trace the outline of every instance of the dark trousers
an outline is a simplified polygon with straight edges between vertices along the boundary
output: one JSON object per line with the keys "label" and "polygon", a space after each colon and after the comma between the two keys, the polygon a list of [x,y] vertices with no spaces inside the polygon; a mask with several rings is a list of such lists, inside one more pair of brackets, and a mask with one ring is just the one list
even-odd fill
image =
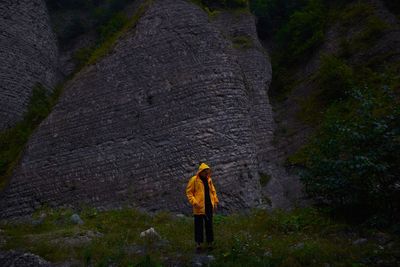
{"label": "dark trousers", "polygon": [[207,242],[211,242],[214,240],[213,231],[212,218],[212,214],[207,217],[206,215],[194,215],[194,228],[195,242],[199,243],[203,242],[203,225],[205,225],[206,239]]}

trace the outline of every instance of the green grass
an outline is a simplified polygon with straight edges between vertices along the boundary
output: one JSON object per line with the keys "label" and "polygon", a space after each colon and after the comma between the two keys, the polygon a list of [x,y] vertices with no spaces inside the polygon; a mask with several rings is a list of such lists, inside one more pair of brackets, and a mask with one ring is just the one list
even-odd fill
{"label": "green grass", "polygon": [[[1,249],[25,249],[54,262],[64,261],[73,258],[78,260],[83,264],[93,264],[93,266],[105,266],[111,262],[119,266],[137,266],[146,262],[150,266],[161,266],[169,258],[188,266],[194,254],[193,217],[178,217],[166,211],[161,211],[152,215],[127,208],[119,210],[101,211],[85,207],[80,214],[85,223],[81,225],[73,225],[69,219],[73,211],[69,209],[45,209],[34,214],[35,219],[42,213],[47,215],[42,224],[36,226],[29,224],[0,224],[0,228],[3,229],[8,241]],[[384,259],[391,258],[399,245],[397,238],[392,249],[380,250],[372,241],[362,246],[353,246],[351,240],[358,237],[357,230],[348,225],[333,221],[315,209],[305,208],[286,212],[279,210],[268,212],[264,210],[252,209],[249,214],[232,214],[228,216],[216,214],[214,220],[215,248],[213,252],[215,259],[212,266],[322,266],[326,263],[336,266],[366,266],[359,263],[367,255],[375,255]],[[166,242],[159,245],[153,240],[140,238],[140,232],[153,226]],[[102,233],[85,244],[69,244],[63,241],[83,235],[89,231]],[[142,247],[143,253],[135,253],[128,248]],[[357,236],[351,237],[346,235],[347,232],[354,232]]]}
{"label": "green grass", "polygon": [[253,42],[250,36],[243,35],[239,35],[232,38],[233,47],[236,49],[248,49],[254,47]]}

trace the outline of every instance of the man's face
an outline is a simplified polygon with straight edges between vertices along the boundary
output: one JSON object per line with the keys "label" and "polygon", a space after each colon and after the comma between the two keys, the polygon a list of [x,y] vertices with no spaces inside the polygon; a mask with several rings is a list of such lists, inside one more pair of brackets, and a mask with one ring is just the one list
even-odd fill
{"label": "man's face", "polygon": [[202,170],[199,175],[202,177],[207,177],[211,172],[212,171],[208,168],[203,170]]}

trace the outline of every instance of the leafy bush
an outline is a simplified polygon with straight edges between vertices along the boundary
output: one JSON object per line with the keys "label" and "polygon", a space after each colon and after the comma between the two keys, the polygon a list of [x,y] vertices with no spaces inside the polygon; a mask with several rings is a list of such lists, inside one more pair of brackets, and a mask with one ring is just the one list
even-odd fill
{"label": "leafy bush", "polygon": [[277,34],[277,44],[280,48],[280,52],[277,58],[280,63],[289,64],[297,62],[306,56],[310,55],[315,48],[322,43],[323,40],[325,23],[324,18],[325,16],[323,6],[319,0],[310,0],[307,5],[303,10],[297,11],[292,14],[287,24],[282,27]]}
{"label": "leafy bush", "polygon": [[301,179],[309,196],[321,204],[328,204],[337,212],[347,212],[352,216],[356,216],[356,210],[361,219],[379,213],[394,215],[399,215],[400,201],[400,153],[400,109],[399,100],[390,89],[386,88],[382,91],[367,89],[355,89],[349,92],[350,99],[344,103],[332,106],[326,114],[326,118],[316,135],[303,150],[305,169],[301,173]]}
{"label": "leafy bush", "polygon": [[326,21],[326,9],[323,0],[306,0],[302,1],[288,0],[281,1],[273,0],[253,0],[250,4],[251,11],[258,17],[257,27],[260,38],[272,38],[275,48],[272,53],[272,64],[273,74],[272,87],[270,91],[270,96],[275,100],[282,100],[296,83],[292,76],[291,68],[309,57],[323,41]]}
{"label": "leafy bush", "polygon": [[353,69],[342,60],[332,55],[322,54],[321,57],[321,65],[317,73],[313,77],[314,82],[315,80],[316,87],[315,91],[301,102],[301,113],[299,113],[299,117],[305,122],[314,124],[318,123],[322,120],[324,111],[332,104],[338,101],[343,101],[346,97],[346,91],[350,90],[355,84],[355,79]]}
{"label": "leafy bush", "polygon": [[337,58],[335,56],[323,54],[321,57],[321,64],[320,68],[317,73],[316,78],[318,82],[318,86],[320,89],[319,98],[326,103],[323,104],[327,105],[339,100],[343,100],[345,97],[345,92],[351,89],[354,85],[353,76],[354,76],[352,68],[345,63],[344,61]]}

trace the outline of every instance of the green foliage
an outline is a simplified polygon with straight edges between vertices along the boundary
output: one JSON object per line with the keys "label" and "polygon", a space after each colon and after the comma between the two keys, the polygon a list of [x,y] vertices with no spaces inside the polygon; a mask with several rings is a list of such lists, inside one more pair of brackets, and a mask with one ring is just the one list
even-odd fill
{"label": "green foliage", "polygon": [[31,97],[26,111],[22,120],[13,127],[0,132],[0,190],[6,185],[8,178],[12,173],[14,167],[17,163],[21,155],[23,148],[34,130],[40,123],[50,112],[57,100],[61,89],[60,85],[54,89],[54,93],[50,94],[47,89],[43,87],[41,83],[36,83],[32,91]]}
{"label": "green foliage", "polygon": [[354,85],[354,76],[352,68],[343,61],[336,57],[331,55],[323,54],[321,57],[321,64],[320,68],[317,73],[315,78],[318,83],[318,87],[320,88],[319,97],[324,103],[326,106],[336,101],[343,100],[345,97],[345,92],[351,89]]}
{"label": "green foliage", "polygon": [[104,42],[114,34],[120,30],[128,21],[128,19],[123,13],[119,12],[114,15],[106,24],[102,26],[97,29],[99,38],[97,42],[102,43]]}
{"label": "green foliage", "polygon": [[324,111],[332,104],[335,102],[344,100],[346,96],[345,92],[351,89],[355,85],[353,69],[342,60],[334,56],[326,54],[321,54],[321,65],[317,73],[312,78],[315,82],[316,88],[311,95],[304,99],[301,103],[302,110],[299,116],[302,120],[308,123],[316,124],[320,122],[323,116]]}
{"label": "green foliage", "polygon": [[348,6],[341,11],[340,17],[340,21],[344,27],[348,27],[357,22],[358,20],[366,18],[372,15],[373,15],[374,11],[373,7],[370,4],[362,2],[355,2],[355,3]]}
{"label": "green foliage", "polygon": [[359,33],[354,37],[353,42],[353,46],[355,46],[353,49],[354,52],[361,50],[364,50],[368,48],[380,38],[386,29],[389,29],[389,25],[376,16],[369,16],[366,22],[365,29],[365,30]]}
{"label": "green foliage", "polygon": [[322,0],[292,1],[266,1],[259,0],[251,2],[252,12],[261,16],[259,20],[258,29],[274,29],[265,33],[258,31],[261,38],[270,36],[274,42],[276,49],[273,50],[272,57],[272,66],[273,70],[272,85],[270,92],[272,98],[279,101],[284,99],[287,94],[299,81],[294,80],[292,73],[295,66],[307,59],[323,41],[326,22],[328,16],[326,6]]}
{"label": "green foliage", "polygon": [[277,36],[276,38],[278,47],[280,47],[280,52],[276,58],[279,64],[289,64],[294,63],[305,57],[310,55],[312,51],[321,44],[324,36],[325,19],[324,8],[320,1],[316,0],[310,0],[305,8],[299,11],[294,12],[290,17],[289,21],[277,32]]}
{"label": "green foliage", "polygon": [[261,172],[259,173],[260,177],[260,182],[261,186],[266,186],[271,179],[271,176],[270,175],[266,173],[261,173]]}
{"label": "green foliage", "polygon": [[[376,15],[374,13],[374,8],[371,4],[358,2],[348,6],[339,12],[339,16],[338,19],[340,23],[342,36],[351,36],[349,37],[342,37],[341,44],[341,56],[348,58],[355,54],[364,52],[377,43],[384,32],[390,28],[390,26]],[[355,23],[362,24],[363,28],[361,31],[349,34],[348,30]]]}
{"label": "green foliage", "polygon": [[132,0],[54,0],[46,1],[47,5],[50,10],[50,13],[54,12],[56,14],[63,12],[69,12],[71,19],[63,22],[62,17],[58,18],[57,16],[53,17],[53,23],[60,45],[65,46],[75,38],[83,33],[94,30],[98,33],[99,39],[98,43],[102,43],[109,34],[118,30],[127,18],[122,13],[125,6],[129,4]]}
{"label": "green foliage", "polygon": [[400,190],[399,186],[400,160],[399,152],[400,146],[400,108],[399,101],[390,89],[386,88],[382,90],[372,90],[367,88],[363,90],[355,89],[350,92],[351,100],[335,105],[328,109],[325,120],[316,135],[308,145],[304,148],[305,152],[304,164],[306,168],[301,174],[302,180],[309,196],[324,204],[328,204],[337,211],[351,211],[351,216],[356,216],[355,211],[364,211],[359,216],[369,216],[379,213],[399,216]]}
{"label": "green foliage", "polygon": [[307,0],[251,0],[250,3],[250,9],[258,18],[257,28],[260,36],[263,39],[268,37],[270,38],[274,36],[276,32],[280,30],[288,21],[290,17],[294,12],[302,9],[307,4]]}
{"label": "green foliage", "polygon": [[77,49],[72,56],[72,58],[74,61],[75,62],[76,70],[79,70],[83,68],[90,58],[92,53],[93,53],[94,47],[83,47],[78,49]]}
{"label": "green foliage", "polygon": [[232,41],[233,43],[233,47],[237,49],[246,49],[254,47],[253,42],[250,36],[242,35],[239,36],[235,36]]}
{"label": "green foliage", "polygon": [[[115,43],[129,28],[134,27],[138,20],[150,3],[152,1],[145,1],[138,9],[132,18],[127,18],[125,14],[121,12],[113,13],[111,17],[103,24],[97,27],[96,31],[98,36],[96,44],[90,47],[84,47],[79,49],[74,53],[73,58],[76,64],[77,72],[81,69],[86,65],[92,64],[105,55],[110,51]],[[123,6],[124,2],[119,1],[119,5]],[[100,13],[102,9],[96,11]],[[98,14],[97,16],[102,16]]]}
{"label": "green foliage", "polygon": [[122,15],[118,15],[106,26],[99,32],[103,32],[103,40],[94,50],[87,62],[88,65],[94,64],[96,62],[101,58],[108,54],[111,50],[119,38],[125,34],[128,30],[134,28],[140,18],[151,4],[153,0],[146,0],[140,6],[132,17],[126,20]]}

